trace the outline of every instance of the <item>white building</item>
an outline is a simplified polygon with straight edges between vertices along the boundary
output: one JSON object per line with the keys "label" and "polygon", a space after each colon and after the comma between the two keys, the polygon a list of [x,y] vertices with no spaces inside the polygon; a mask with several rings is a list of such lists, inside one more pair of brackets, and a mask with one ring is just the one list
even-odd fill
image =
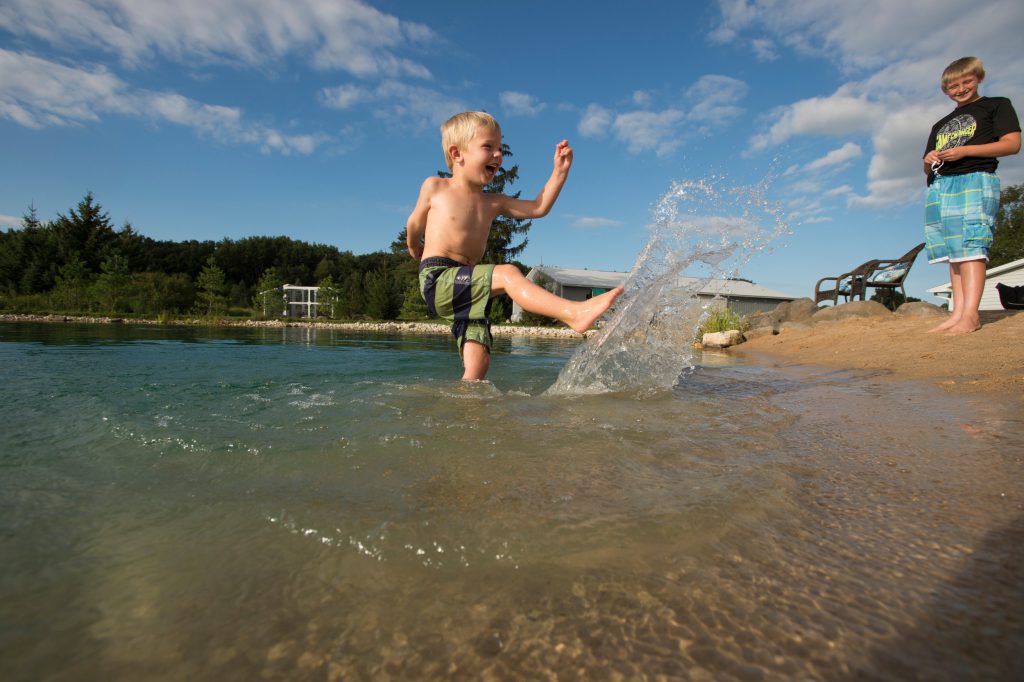
{"label": "white building", "polygon": [[268,303],[271,297],[278,296],[282,297],[283,301],[282,315],[286,317],[297,317],[316,318],[318,310],[318,295],[319,287],[314,286],[310,287],[286,284],[279,289],[274,289],[261,292],[264,308],[263,313],[264,317],[268,316],[271,307]]}
{"label": "white building", "polygon": [[[546,280],[554,294],[570,300],[582,301],[624,284],[629,274],[622,272],[540,266],[530,270],[526,277],[534,282]],[[709,301],[717,296],[723,298],[727,307],[739,315],[747,315],[756,312],[773,310],[779,303],[793,301],[794,297],[745,281],[713,279],[706,282],[697,294],[698,300]],[[678,287],[692,287],[702,280],[691,277],[678,277]],[[519,304],[513,304],[512,322],[518,322],[523,312]]]}
{"label": "white building", "polygon": [[[1010,286],[1024,286],[1024,259],[1020,259],[987,270],[985,283],[979,307],[981,311],[1003,310],[996,285],[1001,283]],[[944,300],[941,305],[953,309],[951,282],[928,289],[927,292]]]}

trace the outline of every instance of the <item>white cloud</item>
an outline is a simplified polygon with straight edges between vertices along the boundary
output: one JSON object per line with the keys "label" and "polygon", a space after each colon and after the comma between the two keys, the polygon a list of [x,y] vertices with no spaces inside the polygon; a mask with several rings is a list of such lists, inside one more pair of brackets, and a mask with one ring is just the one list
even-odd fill
{"label": "white cloud", "polygon": [[869,164],[867,174],[867,195],[850,197],[849,204],[876,207],[921,200],[925,177],[922,162],[927,133],[931,123],[945,113],[948,107],[927,107],[917,106],[890,114],[873,135],[874,155]]}
{"label": "white cloud", "polygon": [[686,91],[687,98],[696,102],[688,113],[689,119],[711,122],[724,122],[739,115],[743,110],[737,103],[744,98],[749,90],[747,84],[737,79],[721,75],[705,75]]}
{"label": "white cloud", "polygon": [[648,91],[640,90],[636,90],[633,94],[631,99],[635,105],[642,107],[649,107],[653,101],[653,96]]}
{"label": "white cloud", "polygon": [[320,94],[321,102],[331,108],[346,109],[358,104],[371,104],[375,107],[374,116],[397,124],[404,124],[419,128],[440,124],[457,112],[466,110],[465,105],[458,100],[438,91],[419,86],[412,86],[398,81],[387,80],[374,87],[357,86],[352,84],[323,89]]}
{"label": "white cloud", "polygon": [[22,219],[18,217],[0,214],[0,229],[13,229],[21,227]]}
{"label": "white cloud", "polygon": [[584,137],[601,138],[607,135],[608,131],[613,119],[612,112],[596,104],[589,104],[584,112],[578,125],[578,132]]}
{"label": "white cloud", "polygon": [[52,126],[63,126],[98,120],[101,113],[120,112],[135,109],[127,93],[128,85],[101,67],[90,70],[72,68],[34,57],[0,49],[0,114],[26,127],[37,129]]}
{"label": "white cloud", "polygon": [[644,151],[654,151],[659,156],[668,155],[683,142],[674,127],[686,117],[683,111],[672,109],[661,112],[633,112],[617,115],[613,125],[617,138],[625,143],[632,154]]}
{"label": "white cloud", "polygon": [[765,62],[774,61],[779,57],[775,44],[772,40],[766,39],[755,39],[751,41],[751,46],[755,53],[759,61]]}
{"label": "white cloud", "polygon": [[754,136],[751,140],[751,146],[756,152],[782,143],[797,135],[826,135],[837,136],[867,133],[880,123],[885,113],[882,107],[865,99],[839,95],[828,97],[809,98],[779,109],[774,114],[775,121],[766,132]]}
{"label": "white cloud", "polygon": [[865,0],[855,3],[837,3],[832,0],[718,0],[720,20],[708,36],[715,42],[751,42],[770,39],[801,53],[825,56],[848,70],[878,68],[910,58],[915,60],[924,57],[972,54],[982,45],[989,51],[994,43],[1005,43],[1011,50],[1020,32],[1021,11],[1017,0],[989,0],[976,4],[968,14],[959,0],[912,0],[895,4],[886,0]]}
{"label": "white cloud", "polygon": [[718,0],[719,9],[723,19],[708,36],[713,42],[722,43],[730,42],[736,39],[740,33],[754,22],[757,16],[756,3],[745,0]]}
{"label": "white cloud", "polygon": [[103,115],[121,115],[133,118],[176,124],[221,142],[258,144],[261,149],[285,153],[309,154],[327,137],[315,135],[285,135],[263,125],[246,122],[240,109],[202,103],[176,93],[136,89],[101,67],[90,70],[70,67],[34,57],[0,49],[0,117],[8,118],[23,126],[36,129],[55,126],[83,125],[99,121]]}
{"label": "white cloud", "polygon": [[842,165],[853,159],[860,158],[863,154],[861,147],[854,143],[846,143],[840,148],[830,151],[826,155],[807,164],[804,168],[805,171],[810,172],[817,171],[823,169]]}
{"label": "white cloud", "polygon": [[853,187],[847,184],[845,184],[832,189],[825,192],[823,196],[830,197],[841,196],[849,194],[853,192]]}
{"label": "white cloud", "polygon": [[589,228],[615,227],[622,225],[622,221],[599,217],[577,216],[570,216],[573,220],[572,227]]}
{"label": "white cloud", "polygon": [[286,3],[267,0],[176,0],[172,2],[140,2],[136,0],[6,0],[0,8],[0,29],[45,41],[60,49],[91,48],[115,55],[125,64],[136,66],[158,55],[166,59],[191,65],[196,62],[229,63],[261,67],[289,55],[308,56],[315,68],[343,70],[361,78],[407,76],[427,79],[431,74],[424,66],[396,54],[408,45],[428,45],[437,38],[426,26],[397,19],[357,0],[290,0]]}
{"label": "white cloud", "polygon": [[500,92],[500,102],[503,109],[507,114],[514,115],[531,117],[535,116],[545,109],[546,105],[535,97],[529,94],[512,91]]}
{"label": "white cloud", "polygon": [[360,103],[371,100],[375,97],[370,90],[364,86],[352,84],[347,84],[339,86],[331,87],[323,89],[320,94],[322,103],[332,108],[341,110],[348,109]]}
{"label": "white cloud", "polygon": [[[688,109],[682,101],[661,110],[640,110],[617,113],[597,104],[591,104],[585,109],[577,129],[583,137],[604,138],[612,129],[616,139],[626,144],[628,150],[632,153],[652,151],[661,157],[670,154],[683,143],[685,137],[695,129],[726,123],[744,110],[737,105],[746,95],[749,89],[743,81],[723,75],[705,75],[685,91],[685,99],[693,103]],[[644,106],[652,104],[655,98],[649,91],[637,90],[630,96],[633,104]],[[685,121],[697,121],[708,125],[690,126],[690,130],[682,128]]]}

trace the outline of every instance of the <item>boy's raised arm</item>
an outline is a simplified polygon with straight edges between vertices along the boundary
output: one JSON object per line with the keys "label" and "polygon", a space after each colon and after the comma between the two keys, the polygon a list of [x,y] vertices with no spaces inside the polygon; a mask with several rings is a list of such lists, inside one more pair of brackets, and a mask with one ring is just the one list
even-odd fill
{"label": "boy's raised arm", "polygon": [[434,192],[439,178],[430,177],[423,182],[416,205],[409,217],[406,224],[407,240],[407,246],[412,257],[417,261],[422,259],[427,218],[430,206],[430,199]]}
{"label": "boy's raised arm", "polygon": [[567,140],[562,140],[556,147],[552,174],[536,198],[532,200],[520,200],[506,197],[502,207],[502,213],[516,219],[529,219],[542,217],[548,214],[553,206],[567,178],[573,159],[573,152]]}

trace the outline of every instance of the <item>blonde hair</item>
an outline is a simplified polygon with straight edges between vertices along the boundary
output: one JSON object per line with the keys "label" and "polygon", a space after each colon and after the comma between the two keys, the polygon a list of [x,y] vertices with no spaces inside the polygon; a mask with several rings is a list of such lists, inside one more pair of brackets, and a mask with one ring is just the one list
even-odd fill
{"label": "blonde hair", "polygon": [[959,58],[953,62],[943,71],[941,79],[941,85],[943,92],[951,82],[967,75],[973,75],[977,77],[979,81],[984,79],[985,75],[985,71],[981,59],[973,56]]}
{"label": "blonde hair", "polygon": [[441,126],[442,146],[444,151],[445,161],[450,171],[453,167],[453,162],[449,150],[452,145],[462,149],[471,141],[480,127],[486,127],[500,132],[501,128],[497,121],[489,114],[485,112],[462,112],[451,117]]}

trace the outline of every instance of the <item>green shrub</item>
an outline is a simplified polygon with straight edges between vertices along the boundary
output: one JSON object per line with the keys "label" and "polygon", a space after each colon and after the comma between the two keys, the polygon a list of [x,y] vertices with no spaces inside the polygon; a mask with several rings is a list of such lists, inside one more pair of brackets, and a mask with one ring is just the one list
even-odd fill
{"label": "green shrub", "polygon": [[709,310],[699,327],[697,333],[697,340],[701,339],[705,333],[711,333],[732,330],[746,331],[748,327],[746,317],[738,314],[725,306],[713,308]]}

